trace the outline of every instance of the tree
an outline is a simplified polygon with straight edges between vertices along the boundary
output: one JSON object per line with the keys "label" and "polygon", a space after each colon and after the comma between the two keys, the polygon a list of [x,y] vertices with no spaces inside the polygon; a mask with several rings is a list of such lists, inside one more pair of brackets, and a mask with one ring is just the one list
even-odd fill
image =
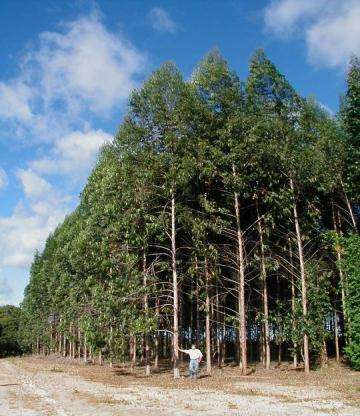
{"label": "tree", "polygon": [[20,308],[10,305],[0,306],[0,358],[8,356],[21,354],[25,350],[22,345],[19,332],[20,316],[21,311]]}

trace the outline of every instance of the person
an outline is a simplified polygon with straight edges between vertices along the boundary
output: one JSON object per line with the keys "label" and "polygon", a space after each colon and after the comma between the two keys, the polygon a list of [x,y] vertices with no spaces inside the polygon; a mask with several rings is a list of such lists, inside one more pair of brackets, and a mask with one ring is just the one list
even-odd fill
{"label": "person", "polygon": [[195,345],[192,345],[190,350],[183,350],[179,348],[179,352],[180,351],[189,355],[190,359],[189,366],[189,375],[191,379],[196,379],[199,366],[200,363],[203,356],[202,352],[198,349],[197,349]]}

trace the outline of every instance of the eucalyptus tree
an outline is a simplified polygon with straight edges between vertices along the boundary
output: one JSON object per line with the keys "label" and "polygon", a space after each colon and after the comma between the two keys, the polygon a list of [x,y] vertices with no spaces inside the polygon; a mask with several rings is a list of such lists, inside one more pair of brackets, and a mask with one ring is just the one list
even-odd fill
{"label": "eucalyptus tree", "polygon": [[[271,62],[266,57],[262,50],[256,52],[250,63],[250,72],[247,85],[249,104],[259,112],[265,113],[274,122],[273,126],[279,133],[273,151],[279,155],[280,168],[285,180],[284,186],[288,188],[292,199],[291,203],[296,236],[301,282],[302,309],[304,321],[307,319],[307,291],[305,261],[303,249],[303,242],[298,209],[298,188],[302,182],[303,165],[305,152],[309,155],[310,151],[306,149],[305,138],[299,127],[299,119],[303,112],[303,101]],[[303,349],[305,372],[309,372],[310,367],[308,334],[304,330],[303,339]]]}
{"label": "eucalyptus tree", "polygon": [[[245,125],[244,96],[241,83],[236,74],[229,69],[226,62],[217,50],[213,50],[200,63],[193,74],[193,82],[205,107],[204,116],[206,128],[202,135],[206,150],[207,160],[200,168],[202,177],[205,185],[213,187],[212,194],[216,196],[214,201],[217,206],[218,214],[218,225],[230,238],[231,243],[236,246],[233,254],[234,264],[229,263],[230,269],[235,271],[236,277],[238,336],[238,344],[240,349],[239,360],[243,374],[247,372],[247,342],[245,292],[245,237],[242,230],[241,211],[240,205],[244,188],[240,185],[246,183],[246,158],[250,155],[246,150],[247,144],[244,123]],[[226,211],[229,215],[225,222],[221,218]],[[232,202],[227,206],[229,192],[232,197]],[[229,218],[235,218],[235,224],[229,223]]]}
{"label": "eucalyptus tree", "polygon": [[173,344],[174,378],[179,378],[179,355],[178,351],[179,343],[179,271],[177,229],[179,225],[178,212],[181,208],[181,202],[180,197],[186,188],[192,173],[192,161],[187,152],[191,127],[188,120],[192,117],[191,107],[192,97],[177,68],[171,63],[166,63],[147,80],[140,90],[134,92],[130,99],[128,123],[137,130],[140,145],[148,149],[150,154],[155,154],[155,160],[158,177],[159,201],[162,205],[161,216],[163,220],[164,230],[170,240],[170,249],[164,252],[170,254],[172,278],[173,326]]}

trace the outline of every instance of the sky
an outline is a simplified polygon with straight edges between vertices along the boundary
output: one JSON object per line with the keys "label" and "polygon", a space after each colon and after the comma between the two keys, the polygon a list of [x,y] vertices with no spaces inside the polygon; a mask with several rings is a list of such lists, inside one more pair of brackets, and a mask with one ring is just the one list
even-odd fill
{"label": "sky", "polygon": [[78,197],[95,162],[100,147],[114,136],[126,110],[128,94],[165,61],[174,61],[187,80],[200,59],[213,47],[218,47],[230,66],[243,79],[247,77],[249,59],[256,48],[261,47],[302,96],[314,96],[332,115],[337,112],[340,95],[344,92],[347,62],[352,53],[360,54],[360,0],[170,0],[166,1],[138,0],[70,0],[1,0],[0,5],[0,304],[20,304],[29,276],[29,270],[35,250],[42,250],[47,236],[78,203]]}

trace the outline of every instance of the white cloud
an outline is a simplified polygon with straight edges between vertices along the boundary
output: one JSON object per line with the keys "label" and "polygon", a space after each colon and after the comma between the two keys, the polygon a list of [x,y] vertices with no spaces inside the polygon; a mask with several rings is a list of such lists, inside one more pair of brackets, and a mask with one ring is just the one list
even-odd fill
{"label": "white cloud", "polygon": [[25,170],[23,169],[18,169],[17,175],[21,181],[25,195],[30,198],[37,198],[45,196],[51,191],[51,186],[45,179],[41,177],[36,173],[29,169]]}
{"label": "white cloud", "polygon": [[7,187],[8,183],[8,178],[6,173],[5,170],[0,167],[0,189],[3,189]]}
{"label": "white cloud", "polygon": [[66,25],[65,33],[53,32],[45,32],[40,35],[40,47],[34,58],[42,74],[41,85],[45,95],[45,101],[50,104],[58,99],[63,100],[71,111],[76,110],[85,105],[95,112],[108,111],[115,105],[127,98],[129,92],[136,84],[134,76],[144,70],[144,57],[122,37],[109,32],[104,26],[97,16],[81,18]]}
{"label": "white cloud", "polygon": [[55,191],[50,191],[48,194],[36,197],[36,193],[32,193],[33,200],[27,206],[24,202],[19,202],[10,216],[0,218],[0,234],[1,266],[20,268],[29,266],[32,260],[35,250],[42,248],[48,235],[64,218],[70,209],[69,198],[58,195]]}
{"label": "white cloud", "polygon": [[345,1],[341,8],[339,14],[329,17],[325,17],[316,22],[313,26],[309,27],[306,33],[306,38],[309,50],[309,56],[312,62],[320,64],[323,63],[331,67],[337,67],[347,65],[350,56],[354,53],[360,55],[360,2],[356,2],[352,1],[348,2]]}
{"label": "white cloud", "polygon": [[56,141],[50,157],[42,158],[31,162],[31,167],[36,171],[49,174],[57,174],[64,175],[75,172],[79,175],[87,173],[94,162],[100,148],[104,144],[112,139],[112,136],[100,129],[86,132],[76,131],[69,134]]}
{"label": "white cloud", "polygon": [[6,81],[0,81],[0,119],[13,123],[14,130],[22,134],[26,131],[48,139],[55,138],[58,132],[71,131],[74,124],[83,123],[83,116],[88,117],[89,113],[104,117],[124,103],[130,92],[137,84],[137,78],[144,73],[146,59],[122,34],[111,32],[106,28],[98,15],[92,14],[62,25],[60,30],[40,33],[36,46],[29,49],[19,69],[19,77]]}
{"label": "white cloud", "polygon": [[360,55],[360,2],[356,0],[275,0],[265,9],[264,18],[267,29],[282,37],[287,37],[296,35],[302,37],[306,42],[309,61],[314,65],[345,68],[352,53]]}
{"label": "white cloud", "polygon": [[33,96],[33,92],[30,87],[25,84],[22,80],[18,79],[11,82],[7,84],[0,81],[0,117],[7,119],[13,118],[13,119],[24,122],[28,122],[32,117],[32,112],[30,106],[30,100]]}
{"label": "white cloud", "polygon": [[270,5],[265,9],[265,23],[268,28],[280,35],[285,36],[289,35],[295,31],[298,24],[307,18],[311,18],[321,10],[327,0],[319,0],[315,1],[311,0],[279,0],[275,1],[272,1]]}
{"label": "white cloud", "polygon": [[177,25],[176,24],[171,18],[167,11],[160,7],[155,7],[150,11],[149,16],[151,20],[153,28],[161,32],[175,33],[177,29]]}

